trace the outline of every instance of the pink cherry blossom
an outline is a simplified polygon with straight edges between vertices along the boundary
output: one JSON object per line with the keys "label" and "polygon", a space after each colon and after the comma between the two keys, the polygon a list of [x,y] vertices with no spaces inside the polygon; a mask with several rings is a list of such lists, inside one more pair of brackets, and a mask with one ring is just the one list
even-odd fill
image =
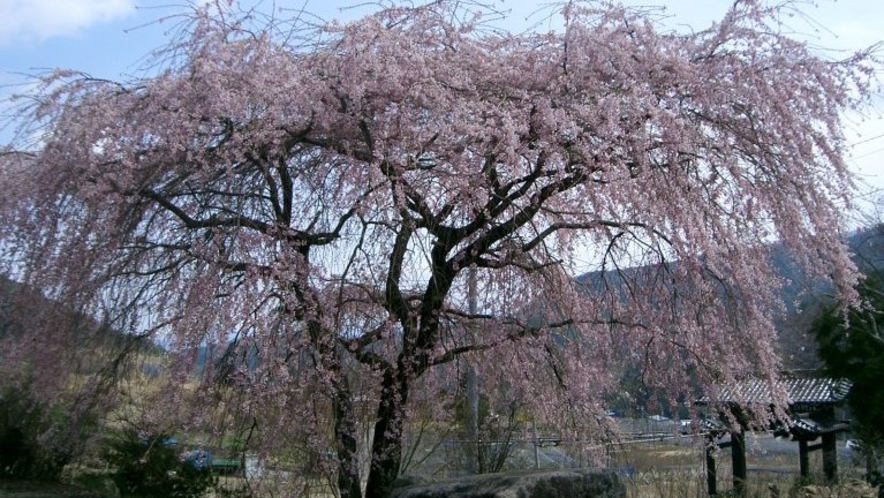
{"label": "pink cherry blossom", "polygon": [[[400,470],[405,426],[414,407],[449,397],[461,364],[472,363],[490,392],[497,383],[526,401],[534,418],[581,438],[598,437],[605,395],[615,390],[623,368],[639,366],[646,384],[669,394],[669,402],[751,375],[774,380],[780,363],[773,347],[781,281],[767,259],[767,244],[783,243],[809,277],[850,300],[856,272],[839,237],[854,185],[845,163],[841,114],[867,105],[878,64],[868,51],[832,62],[782,34],[775,8],[738,0],[726,17],[705,31],[681,35],[663,30],[642,12],[592,3],[568,7],[563,31],[513,34],[485,28],[478,6],[449,1],[384,10],[351,23],[317,27],[297,21],[237,19],[232,9],[200,11],[163,54],[163,70],[135,82],[107,82],[69,71],[49,74],[36,94],[20,101],[21,137],[40,137],[26,154],[22,142],[10,144],[2,156],[0,234],[4,271],[118,329],[164,342],[177,357],[179,396],[193,369],[187,353],[209,345],[214,352],[200,393],[218,390],[219,371],[238,394],[238,409],[253,416],[264,452],[294,443],[317,452],[333,447],[337,459],[316,465],[336,474],[341,496],[355,496],[381,497]],[[476,268],[479,311],[467,312],[467,274]],[[63,347],[67,339],[46,322],[38,347]],[[367,470],[357,463],[363,450],[372,456]],[[579,282],[576,273],[589,269],[598,272]]]}

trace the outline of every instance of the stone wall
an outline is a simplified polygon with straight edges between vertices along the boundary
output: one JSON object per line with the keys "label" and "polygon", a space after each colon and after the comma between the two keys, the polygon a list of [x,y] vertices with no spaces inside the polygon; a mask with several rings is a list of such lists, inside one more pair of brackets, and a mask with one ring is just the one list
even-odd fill
{"label": "stone wall", "polygon": [[626,488],[614,471],[594,469],[559,469],[561,470],[525,471],[481,475],[431,483],[411,484],[405,481],[398,483],[391,494],[391,498],[623,498],[626,494]]}

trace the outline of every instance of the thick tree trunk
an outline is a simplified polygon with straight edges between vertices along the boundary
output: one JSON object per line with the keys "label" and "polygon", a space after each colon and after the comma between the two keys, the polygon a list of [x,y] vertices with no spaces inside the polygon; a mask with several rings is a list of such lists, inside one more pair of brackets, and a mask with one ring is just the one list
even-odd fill
{"label": "thick tree trunk", "polygon": [[389,370],[384,373],[382,388],[382,396],[378,409],[372,445],[371,462],[366,490],[365,498],[387,498],[391,490],[392,483],[398,476],[401,463],[403,439],[403,428],[408,391],[408,380],[402,373],[396,374]]}
{"label": "thick tree trunk", "polygon": [[336,449],[338,460],[338,466],[337,485],[341,498],[361,498],[361,485],[359,471],[357,432],[357,425],[354,420],[354,411],[348,385],[338,386],[334,404]]}

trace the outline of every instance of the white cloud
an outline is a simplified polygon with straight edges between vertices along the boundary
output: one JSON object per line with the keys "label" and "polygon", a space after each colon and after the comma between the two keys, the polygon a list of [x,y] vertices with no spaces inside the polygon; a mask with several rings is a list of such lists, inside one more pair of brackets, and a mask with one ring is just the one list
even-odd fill
{"label": "white cloud", "polygon": [[71,34],[94,23],[104,22],[123,17],[135,12],[135,0],[0,0],[0,45],[18,42],[28,42],[41,41],[52,37]]}

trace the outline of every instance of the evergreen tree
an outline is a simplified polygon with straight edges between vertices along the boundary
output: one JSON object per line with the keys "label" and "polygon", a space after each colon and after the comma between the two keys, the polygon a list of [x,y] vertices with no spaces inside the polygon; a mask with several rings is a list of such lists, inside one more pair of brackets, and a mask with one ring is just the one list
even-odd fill
{"label": "evergreen tree", "polygon": [[838,304],[830,304],[814,323],[813,330],[819,345],[819,354],[831,376],[850,379],[853,383],[848,399],[848,404],[853,414],[853,432],[860,439],[869,464],[870,477],[876,480],[880,479],[876,464],[884,446],[884,392],[881,388],[884,383],[884,276],[876,269],[871,269],[858,287],[863,305],[846,311]]}

